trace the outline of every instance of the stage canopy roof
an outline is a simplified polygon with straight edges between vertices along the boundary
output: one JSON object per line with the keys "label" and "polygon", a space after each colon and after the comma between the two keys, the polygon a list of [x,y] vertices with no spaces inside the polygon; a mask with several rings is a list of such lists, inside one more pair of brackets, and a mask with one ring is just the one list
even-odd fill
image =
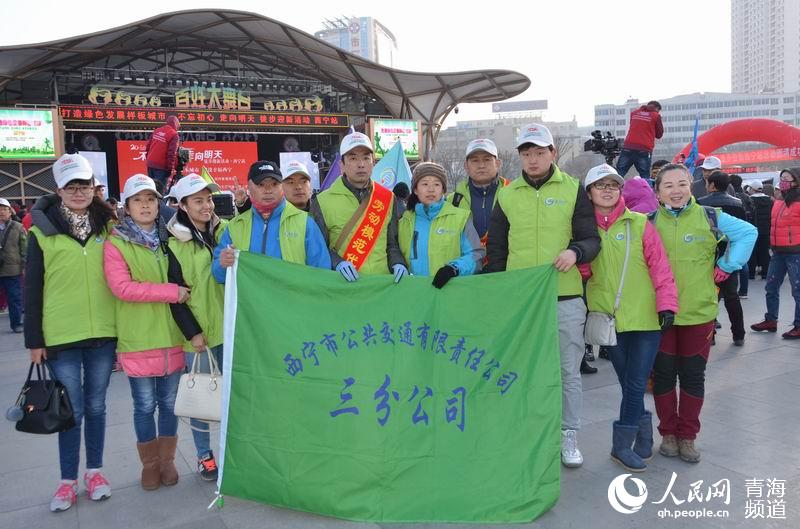
{"label": "stage canopy roof", "polygon": [[231,10],[198,9],[163,14],[109,30],[38,44],[0,47],[0,92],[19,93],[26,83],[48,83],[59,73],[76,72],[83,68],[129,69],[191,75],[254,76],[265,78],[279,76],[312,79],[377,100],[395,117],[420,120],[429,128],[438,128],[445,117],[457,104],[501,101],[522,93],[530,86],[530,80],[523,74],[507,70],[488,70],[442,73],[424,73],[392,69],[346,52],[294,27],[258,14]]}

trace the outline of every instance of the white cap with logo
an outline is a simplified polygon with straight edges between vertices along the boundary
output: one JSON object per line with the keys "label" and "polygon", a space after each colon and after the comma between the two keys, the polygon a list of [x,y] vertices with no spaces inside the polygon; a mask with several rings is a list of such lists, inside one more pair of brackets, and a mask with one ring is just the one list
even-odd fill
{"label": "white cap with logo", "polygon": [[284,180],[294,174],[302,174],[310,179],[310,176],[308,170],[305,165],[301,162],[296,160],[290,160],[282,169],[284,176]]}
{"label": "white cap with logo", "polygon": [[220,188],[217,184],[206,182],[199,174],[191,173],[180,178],[176,184],[172,188],[169,195],[179,202],[184,198],[192,195],[206,189],[213,193],[219,192]]}
{"label": "white cap with logo", "polygon": [[492,140],[484,138],[472,140],[467,146],[465,156],[467,159],[472,153],[483,151],[497,158],[498,156],[498,151],[496,145]]}
{"label": "white cap with logo", "polygon": [[760,180],[750,180],[746,185],[755,190],[759,191],[763,190],[763,182]]}
{"label": "white cap with logo", "polygon": [[621,185],[624,185],[624,178],[620,176],[614,167],[613,167],[605,163],[591,168],[588,172],[584,182],[584,188],[586,189],[594,183],[606,177],[611,177]]}
{"label": "white cap with logo", "polygon": [[707,156],[700,167],[707,170],[714,170],[721,169],[722,166],[721,161],[718,157],[712,156]]}
{"label": "white cap with logo", "polygon": [[540,147],[546,147],[554,145],[553,136],[547,127],[542,124],[532,123],[521,127],[517,140],[517,149],[524,145],[530,143]]}
{"label": "white cap with logo", "polygon": [[353,132],[343,138],[340,147],[340,155],[343,156],[355,148],[359,147],[363,147],[367,149],[371,152],[374,152],[374,149],[369,138],[364,134],[360,132]]}
{"label": "white cap with logo", "polygon": [[78,154],[64,154],[56,160],[52,167],[53,176],[56,184],[59,189],[64,188],[70,181],[77,180],[93,180],[93,170],[88,160],[84,157]]}
{"label": "white cap with logo", "polygon": [[11,208],[11,205],[8,200],[4,198],[0,198],[0,206],[3,206]]}
{"label": "white cap with logo", "polygon": [[123,202],[141,192],[146,191],[152,191],[159,199],[163,197],[157,190],[154,181],[149,177],[143,174],[137,174],[130,177],[125,183],[121,197],[121,201]]}

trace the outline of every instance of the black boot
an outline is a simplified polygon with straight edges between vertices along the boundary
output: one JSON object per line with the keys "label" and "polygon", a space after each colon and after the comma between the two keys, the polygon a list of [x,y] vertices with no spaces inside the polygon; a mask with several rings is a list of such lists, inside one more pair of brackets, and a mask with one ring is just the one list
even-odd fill
{"label": "black boot", "polygon": [[609,360],[608,350],[608,346],[600,346],[598,357],[602,359]]}
{"label": "black boot", "polygon": [[585,349],[584,360],[588,362],[592,362],[595,361],[595,356],[593,350],[593,346],[590,344],[585,344]]}
{"label": "black boot", "polygon": [[587,362],[585,358],[581,361],[580,372],[583,374],[593,374],[597,372],[598,370],[597,368],[592,366]]}

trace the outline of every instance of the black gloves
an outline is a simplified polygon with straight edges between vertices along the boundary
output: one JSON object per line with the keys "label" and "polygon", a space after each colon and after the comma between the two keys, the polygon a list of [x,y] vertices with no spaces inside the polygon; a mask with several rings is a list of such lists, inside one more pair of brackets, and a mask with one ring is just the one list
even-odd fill
{"label": "black gloves", "polygon": [[441,289],[449,280],[458,275],[458,270],[452,265],[448,264],[441,267],[436,273],[432,282],[433,286],[439,289]]}
{"label": "black gloves", "polygon": [[658,312],[659,322],[660,327],[662,331],[666,331],[668,329],[674,324],[675,314],[673,311],[666,310]]}

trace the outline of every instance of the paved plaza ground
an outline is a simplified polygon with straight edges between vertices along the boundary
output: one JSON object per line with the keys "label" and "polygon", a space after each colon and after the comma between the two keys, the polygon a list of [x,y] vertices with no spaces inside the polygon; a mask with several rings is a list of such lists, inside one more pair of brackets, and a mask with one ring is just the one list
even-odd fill
{"label": "paved plaza ground", "polygon": [[[610,482],[625,471],[609,458],[612,419],[618,414],[620,391],[610,362],[597,359],[598,374],[584,376],[584,424],[578,439],[586,461],[582,469],[563,469],[560,501],[553,508],[531,524],[515,524],[507,527],[547,528],[740,527],[800,527],[800,343],[783,340],[779,334],[748,333],[744,347],[733,347],[724,307],[719,318],[724,325],[712,350],[707,372],[706,399],[701,418],[703,427],[697,442],[703,458],[697,466],[657,455],[645,473],[634,475],[647,485],[648,501],[634,514],[621,514],[612,509],[607,496]],[[25,528],[123,529],[128,528],[244,529],[249,528],[369,528],[378,524],[350,522],[282,509],[227,497],[221,510],[206,510],[214,496],[215,484],[201,481],[194,472],[194,449],[189,429],[181,424],[178,463],[181,479],[177,485],[145,493],[138,484],[140,469],[133,430],[130,389],[123,373],[113,373],[108,395],[108,420],[104,472],[113,486],[113,498],[97,503],[88,501],[82,490],[77,505],[64,513],[52,514],[47,508],[58,481],[57,436],[35,436],[15,432],[12,423],[3,420],[0,434],[0,529]],[[8,318],[0,315],[0,409],[12,404],[27,372],[28,362],[21,335],[8,333]],[[743,300],[746,325],[760,321],[764,308],[763,281],[751,282],[749,300]],[[676,511],[704,509],[729,511],[726,518],[660,519],[663,510]],[[730,482],[730,501],[727,506],[722,498],[688,501],[694,483],[705,499],[710,486],[726,479]],[[781,331],[788,329],[793,308],[788,286],[783,287]],[[674,471],[677,475],[669,497],[661,504],[652,504],[663,498]],[[379,524],[383,527],[402,528],[427,524]],[[781,504],[785,507],[785,519],[766,518],[781,513]],[[767,481],[746,483],[750,480],[779,480],[768,486]],[[653,410],[652,397],[647,396],[647,408]],[[628,480],[627,491],[634,493],[633,484]],[[713,488],[720,492],[724,482]],[[452,529],[461,525],[440,525]]]}

